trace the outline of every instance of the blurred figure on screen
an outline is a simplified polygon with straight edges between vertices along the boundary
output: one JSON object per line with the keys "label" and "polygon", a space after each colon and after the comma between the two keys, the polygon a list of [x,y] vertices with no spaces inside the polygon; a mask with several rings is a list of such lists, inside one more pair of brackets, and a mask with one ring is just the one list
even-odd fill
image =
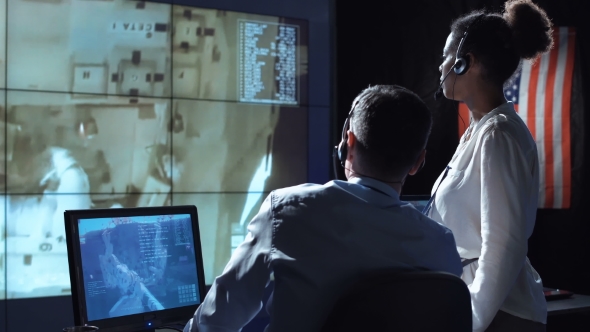
{"label": "blurred figure on screen", "polygon": [[[86,209],[91,207],[90,192],[88,177],[82,168],[67,150],[59,147],[46,147],[41,144],[32,144],[32,140],[27,139],[25,144],[20,146],[19,154],[12,168],[15,172],[8,172],[8,193],[14,192],[39,195],[9,196],[7,220],[8,236],[15,235],[59,239],[62,243],[65,239],[65,229],[63,223],[63,211],[67,209]],[[37,223],[31,222],[38,219]]]}
{"label": "blurred figure on screen", "polygon": [[366,89],[356,97],[344,127],[340,144],[335,149],[336,163],[344,167],[348,181],[331,181],[323,185],[307,184],[276,190],[268,195],[257,214],[249,224],[246,238],[235,251],[222,274],[215,279],[207,296],[185,328],[185,332],[208,331],[240,331],[262,308],[262,298],[272,272],[275,280],[272,299],[266,304],[271,320],[266,331],[319,331],[336,301],[362,274],[387,269],[413,270],[418,269],[445,271],[460,276],[461,264],[452,233],[447,228],[428,218],[410,204],[400,201],[399,195],[407,176],[415,174],[424,163],[426,143],[431,130],[431,117],[429,109],[419,97],[405,88],[394,86],[374,86]]}
{"label": "blurred figure on screen", "polygon": [[54,198],[56,202],[56,208],[53,217],[50,237],[65,237],[65,229],[63,223],[63,212],[67,209],[88,209],[92,206],[89,194],[90,190],[89,182],[86,173],[66,149],[55,147],[49,147],[44,153],[44,158],[49,160],[48,166],[44,172],[45,174],[39,184],[45,188],[43,192],[44,197],[48,196]]}
{"label": "blurred figure on screen", "polygon": [[[150,171],[149,176],[163,183],[168,183],[172,182],[176,184],[181,178],[184,170],[183,165],[177,154],[170,151],[170,146],[166,144],[156,144],[150,148]],[[151,191],[148,187],[146,191]]]}
{"label": "blurred figure on screen", "polygon": [[[6,204],[0,204],[1,213],[6,215],[8,248],[7,252],[8,256],[31,255],[31,260],[28,264],[21,258],[16,265],[11,265],[11,273],[7,280],[9,298],[26,294],[53,294],[56,287],[67,288],[69,284],[67,277],[68,271],[63,213],[65,209],[86,209],[91,207],[88,176],[66,149],[55,147],[45,147],[41,145],[21,145],[21,149],[15,155],[10,166],[12,171],[7,174],[8,195],[2,198],[7,200]],[[16,192],[18,195],[9,195]]]}

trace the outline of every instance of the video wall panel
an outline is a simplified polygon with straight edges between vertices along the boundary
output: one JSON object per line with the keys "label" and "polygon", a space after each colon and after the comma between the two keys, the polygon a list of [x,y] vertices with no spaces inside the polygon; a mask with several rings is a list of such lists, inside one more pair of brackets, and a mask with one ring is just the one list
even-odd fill
{"label": "video wall panel", "polygon": [[[0,217],[0,303],[6,299],[6,242],[6,214],[1,212]],[[5,210],[6,206],[6,200],[5,195],[0,195],[0,208]],[[3,318],[5,311],[0,309],[0,318]],[[0,326],[0,330],[3,328]]]}
{"label": "video wall panel", "polygon": [[173,96],[181,98],[195,98],[219,100],[235,100],[245,102],[293,105],[307,104],[307,82],[297,78],[307,74],[307,47],[302,41],[307,38],[306,25],[292,23],[289,19],[225,11],[196,9],[184,6],[174,6],[172,14],[173,36],[172,59],[173,83],[172,81]]}
{"label": "video wall panel", "polygon": [[[160,174],[170,163],[166,163],[172,153],[171,134],[169,130],[171,100],[160,98],[136,98],[100,95],[82,95],[82,101],[75,94],[7,90],[6,111],[7,124],[19,127],[7,137],[6,143],[13,151],[7,172],[6,185],[10,193],[29,194],[56,193],[60,194],[117,193],[152,191],[171,189],[170,179]],[[155,188],[145,187],[155,182],[160,183]]]}
{"label": "video wall panel", "polygon": [[[75,0],[71,2],[48,0],[8,0],[8,23],[0,21],[0,43],[8,46],[6,64],[8,89],[87,94],[181,98],[291,105],[307,105],[307,81],[299,78],[307,75],[307,27],[305,22],[276,17],[148,2],[124,0]],[[8,34],[2,32],[7,25]]]}
{"label": "video wall panel", "polygon": [[[306,160],[307,146],[302,143],[307,141],[307,116],[305,108],[281,107],[274,105],[267,105],[244,103],[232,103],[190,100],[179,100],[174,103],[173,117],[180,127],[172,136],[174,156],[172,163],[173,192],[252,192],[252,181],[263,181],[259,173],[264,174],[264,180],[271,175],[277,178],[276,187],[288,186],[297,183],[305,182],[307,174],[305,167],[273,167],[274,151],[290,151],[291,155],[282,155],[282,160],[286,160],[296,166],[301,166],[301,159]],[[277,140],[276,135],[289,136],[289,140]],[[257,187],[264,187],[264,182]]]}
{"label": "video wall panel", "polygon": [[232,252],[246,234],[246,226],[270,190],[306,182],[308,145],[307,56],[307,22],[284,18],[150,2],[123,0],[0,0],[0,171],[0,222],[0,300],[70,295],[63,212],[67,209],[106,208],[194,204],[198,207],[207,284],[222,271]]}
{"label": "video wall panel", "polygon": [[80,0],[68,2],[54,1],[8,0],[8,35],[7,88],[12,89],[97,94],[167,97],[171,95],[170,34],[170,5],[132,1],[96,1]]}
{"label": "video wall panel", "polygon": [[0,0],[0,89],[6,89],[6,68],[7,70],[6,62],[7,56],[6,58],[7,42],[6,36],[7,20],[7,11],[6,13],[7,5],[7,0]]}

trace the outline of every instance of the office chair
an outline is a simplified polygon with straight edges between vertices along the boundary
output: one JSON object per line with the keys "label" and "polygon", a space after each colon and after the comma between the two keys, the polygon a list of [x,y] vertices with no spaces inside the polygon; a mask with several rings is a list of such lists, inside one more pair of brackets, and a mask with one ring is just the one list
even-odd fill
{"label": "office chair", "polygon": [[376,331],[382,332],[393,331],[409,331],[413,332],[430,331],[472,332],[472,322],[471,298],[466,284],[458,277],[450,273],[430,271],[419,271],[403,272],[389,270],[365,276],[340,298],[334,306],[323,327],[321,332]]}

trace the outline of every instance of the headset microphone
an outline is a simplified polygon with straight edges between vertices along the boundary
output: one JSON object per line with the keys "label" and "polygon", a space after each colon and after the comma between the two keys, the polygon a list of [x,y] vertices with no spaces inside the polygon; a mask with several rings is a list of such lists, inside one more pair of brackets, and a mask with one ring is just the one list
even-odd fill
{"label": "headset microphone", "polygon": [[443,78],[443,79],[440,84],[438,89],[437,90],[434,95],[434,99],[437,100],[439,100],[443,95],[443,85],[448,76],[453,70],[456,66],[455,63],[449,70]]}

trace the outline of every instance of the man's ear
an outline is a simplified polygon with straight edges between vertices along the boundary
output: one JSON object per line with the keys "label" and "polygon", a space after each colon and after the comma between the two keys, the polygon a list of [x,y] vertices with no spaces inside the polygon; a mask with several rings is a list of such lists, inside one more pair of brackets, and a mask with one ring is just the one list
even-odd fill
{"label": "man's ear", "polygon": [[348,146],[348,152],[350,156],[352,150],[354,149],[356,142],[356,137],[354,133],[350,130],[348,130],[347,133],[347,138],[346,143]]}
{"label": "man's ear", "polygon": [[408,173],[410,175],[414,175],[423,167],[423,163],[425,163],[425,158],[426,152],[425,148],[420,154],[414,165],[412,167]]}

